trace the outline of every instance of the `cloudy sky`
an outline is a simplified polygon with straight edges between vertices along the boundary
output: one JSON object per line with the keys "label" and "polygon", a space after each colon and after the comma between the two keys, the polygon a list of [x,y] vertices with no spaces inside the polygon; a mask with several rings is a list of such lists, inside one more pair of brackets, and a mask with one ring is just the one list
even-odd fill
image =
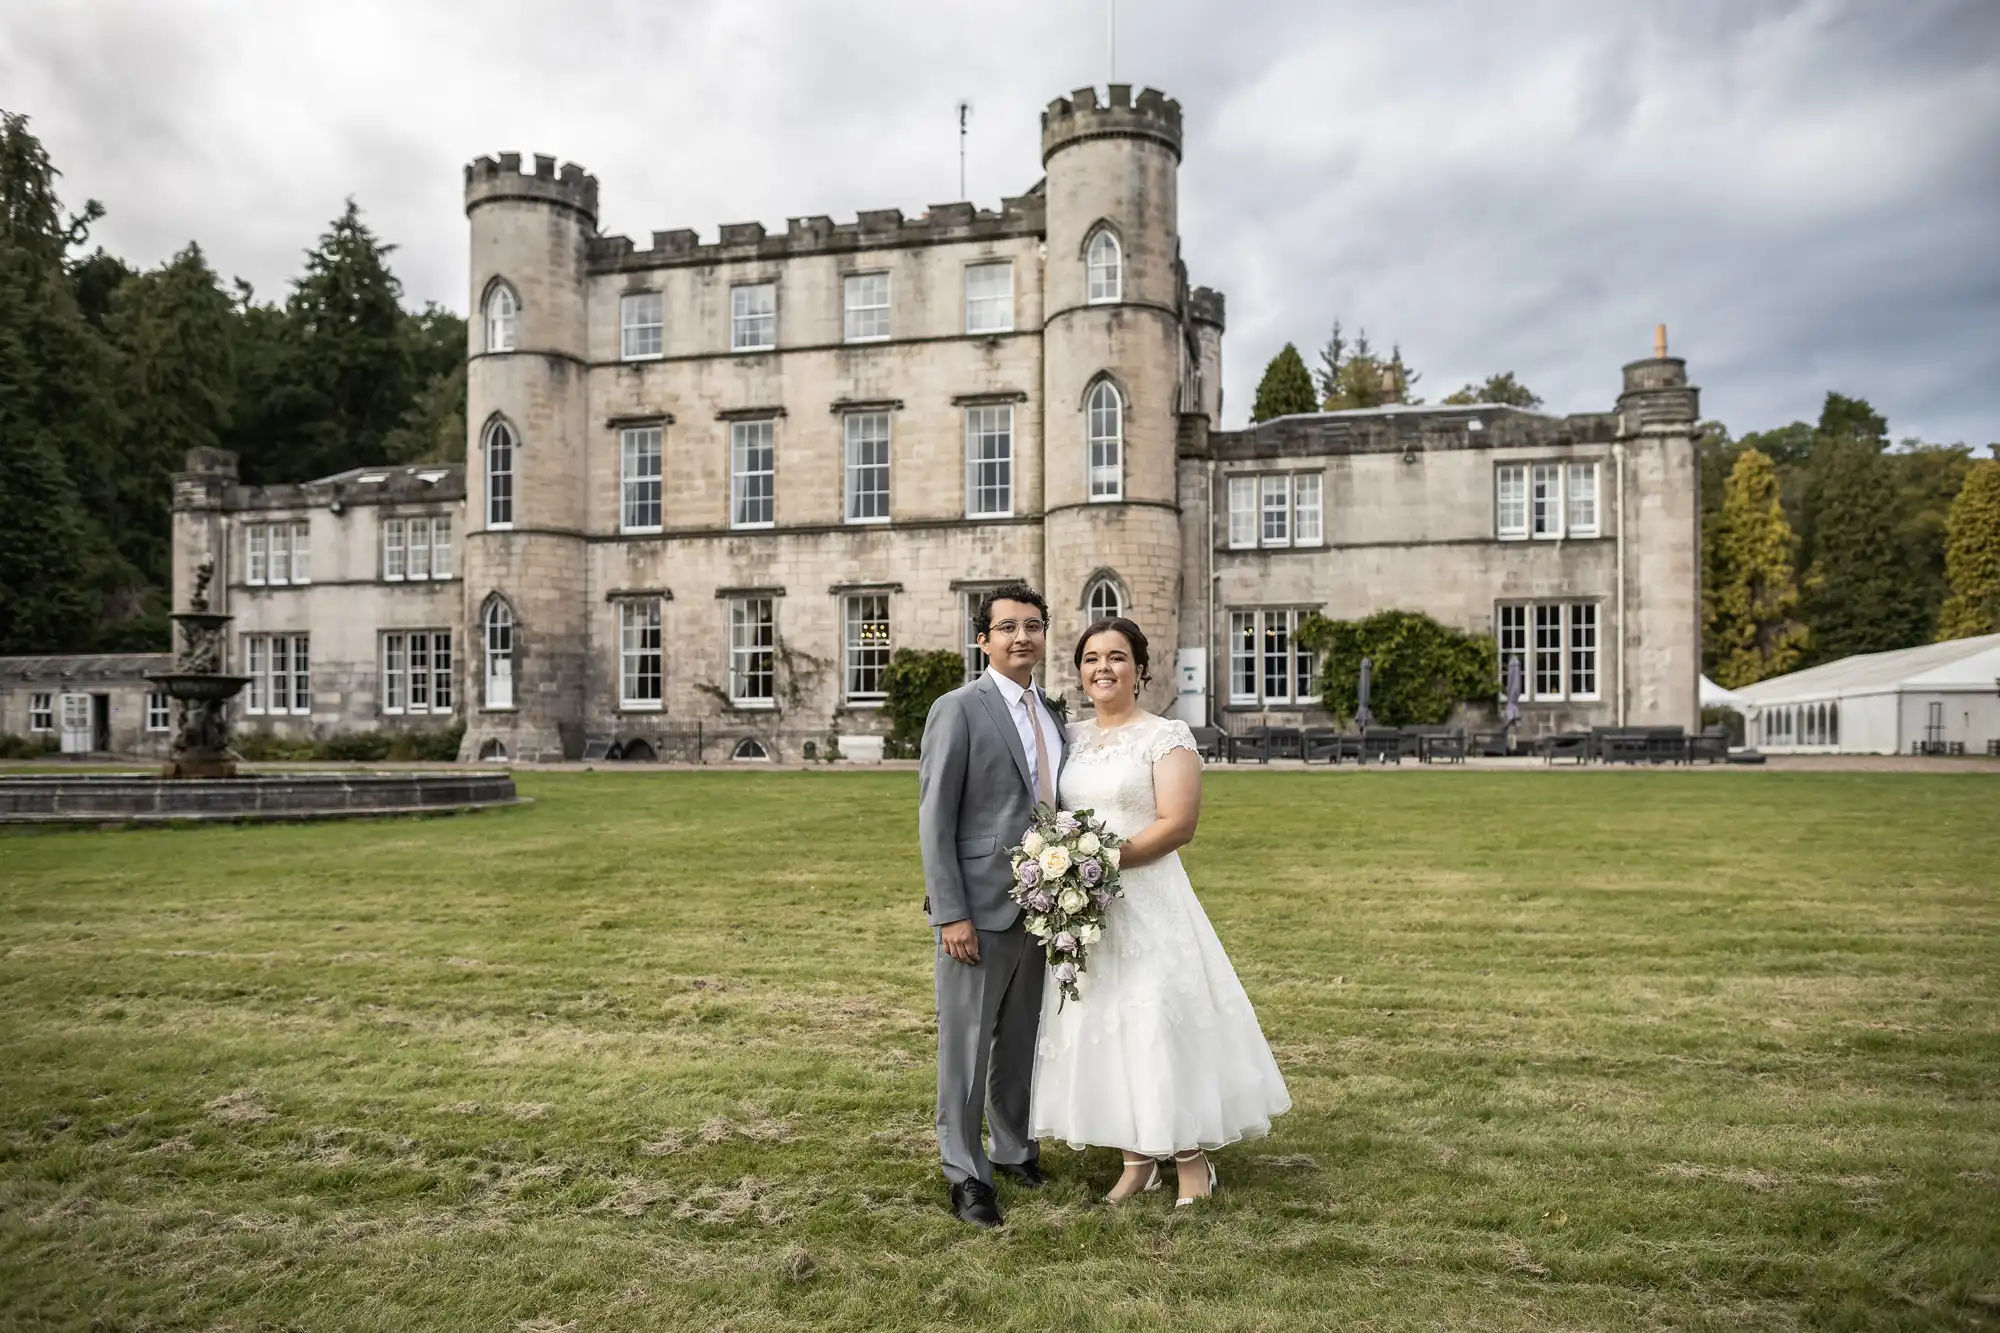
{"label": "cloudy sky", "polygon": [[[1335,318],[1403,348],[1429,398],[1497,370],[1513,370],[1560,412],[1608,408],[1624,361],[1647,354],[1658,321],[1704,391],[1704,410],[1739,433],[1814,415],[1827,388],[1871,398],[1899,435],[1981,444],[2000,439],[2000,4],[1992,0],[1678,0],[1665,4],[1469,0],[1389,4],[1320,0],[1117,0],[1117,79],[1156,86],[1182,101],[1187,127],[1180,219],[1194,280],[1227,292],[1226,418],[1242,423],[1264,361],[1288,339],[1310,355]],[[955,102],[973,101],[967,194],[987,207],[1038,179],[1038,111],[1053,94],[1107,78],[1106,0],[343,0],[9,0],[0,7],[0,107],[28,113],[63,173],[66,200],[101,199],[110,210],[96,239],[131,260],[152,264],[196,238],[219,270],[276,297],[348,194],[389,241],[410,299],[467,308],[461,164],[486,151],[548,152],[599,175],[607,234],[693,226],[712,240],[719,223],[898,206],[909,212],[959,196]]]}

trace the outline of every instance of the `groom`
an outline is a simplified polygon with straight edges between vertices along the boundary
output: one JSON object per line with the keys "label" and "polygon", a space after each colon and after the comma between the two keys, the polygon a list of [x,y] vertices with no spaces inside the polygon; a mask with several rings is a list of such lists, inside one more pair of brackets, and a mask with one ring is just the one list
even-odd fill
{"label": "groom", "polygon": [[[1031,1190],[1045,1183],[1029,1128],[1030,1092],[1045,973],[1043,953],[1028,936],[1010,896],[1010,850],[1026,833],[1037,801],[1052,806],[1066,741],[1060,720],[1031,678],[1046,652],[1047,610],[1042,595],[1018,583],[984,595],[975,616],[976,641],[990,663],[978,679],[941,697],[929,712],[921,749],[919,830],[927,893],[925,908],[936,935],[935,988],[939,1030],[937,1136],[953,1212],[960,1220],[989,1229],[1001,1224],[991,1176],[995,1169]],[[993,1141],[990,1156],[981,1140],[982,1109]]]}

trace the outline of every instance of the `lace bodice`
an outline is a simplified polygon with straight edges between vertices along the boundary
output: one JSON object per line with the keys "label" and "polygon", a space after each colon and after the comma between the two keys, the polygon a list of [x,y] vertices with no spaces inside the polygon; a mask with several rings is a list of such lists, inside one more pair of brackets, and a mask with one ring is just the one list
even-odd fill
{"label": "lace bodice", "polygon": [[1105,731],[1093,719],[1073,723],[1069,729],[1069,750],[1060,779],[1059,802],[1070,809],[1090,809],[1121,837],[1132,837],[1156,819],[1152,766],[1164,755],[1175,748],[1199,751],[1189,728],[1184,722],[1147,714],[1129,723]]}

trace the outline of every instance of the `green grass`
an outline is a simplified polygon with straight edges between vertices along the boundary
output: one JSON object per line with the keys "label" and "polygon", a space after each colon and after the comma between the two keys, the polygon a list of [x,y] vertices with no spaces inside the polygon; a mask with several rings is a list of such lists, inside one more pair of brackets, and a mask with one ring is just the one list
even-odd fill
{"label": "green grass", "polygon": [[1214,774],[1190,871],[1262,1017],[1298,1104],[1266,1140],[1220,1153],[1223,1194],[1178,1216],[1159,1194],[1114,1212],[1092,1202],[1117,1172],[1112,1152],[1047,1152],[1060,1184],[1038,1197],[1002,1189],[1008,1229],[974,1234],[948,1217],[928,1135],[933,1093],[929,938],[920,921],[912,774],[522,775],[532,806],[459,818],[356,824],[0,836],[0,1328],[132,1330],[1163,1329],[1966,1328],[2000,1325],[2000,780],[1982,776],[1741,774]]}

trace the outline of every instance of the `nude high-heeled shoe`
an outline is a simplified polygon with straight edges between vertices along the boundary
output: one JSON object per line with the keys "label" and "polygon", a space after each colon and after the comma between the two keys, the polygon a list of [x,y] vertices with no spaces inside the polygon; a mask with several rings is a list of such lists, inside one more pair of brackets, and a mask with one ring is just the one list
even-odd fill
{"label": "nude high-heeled shoe", "polygon": [[1205,1159],[1205,1155],[1199,1150],[1186,1153],[1176,1153],[1174,1159],[1177,1164],[1191,1163],[1197,1159],[1204,1159],[1208,1174],[1209,1192],[1207,1196],[1178,1197],[1175,1204],[1176,1208],[1189,1206],[1206,1197],[1211,1197],[1219,1188],[1218,1176],[1212,1159]]}
{"label": "nude high-heeled shoe", "polygon": [[1146,1183],[1131,1194],[1120,1196],[1115,1196],[1108,1192],[1104,1197],[1104,1203],[1116,1205],[1141,1193],[1155,1191],[1161,1187],[1162,1179],[1158,1160],[1147,1157],[1133,1157],[1121,1155],[1123,1163],[1127,1168],[1146,1163],[1150,1165],[1150,1171]]}

